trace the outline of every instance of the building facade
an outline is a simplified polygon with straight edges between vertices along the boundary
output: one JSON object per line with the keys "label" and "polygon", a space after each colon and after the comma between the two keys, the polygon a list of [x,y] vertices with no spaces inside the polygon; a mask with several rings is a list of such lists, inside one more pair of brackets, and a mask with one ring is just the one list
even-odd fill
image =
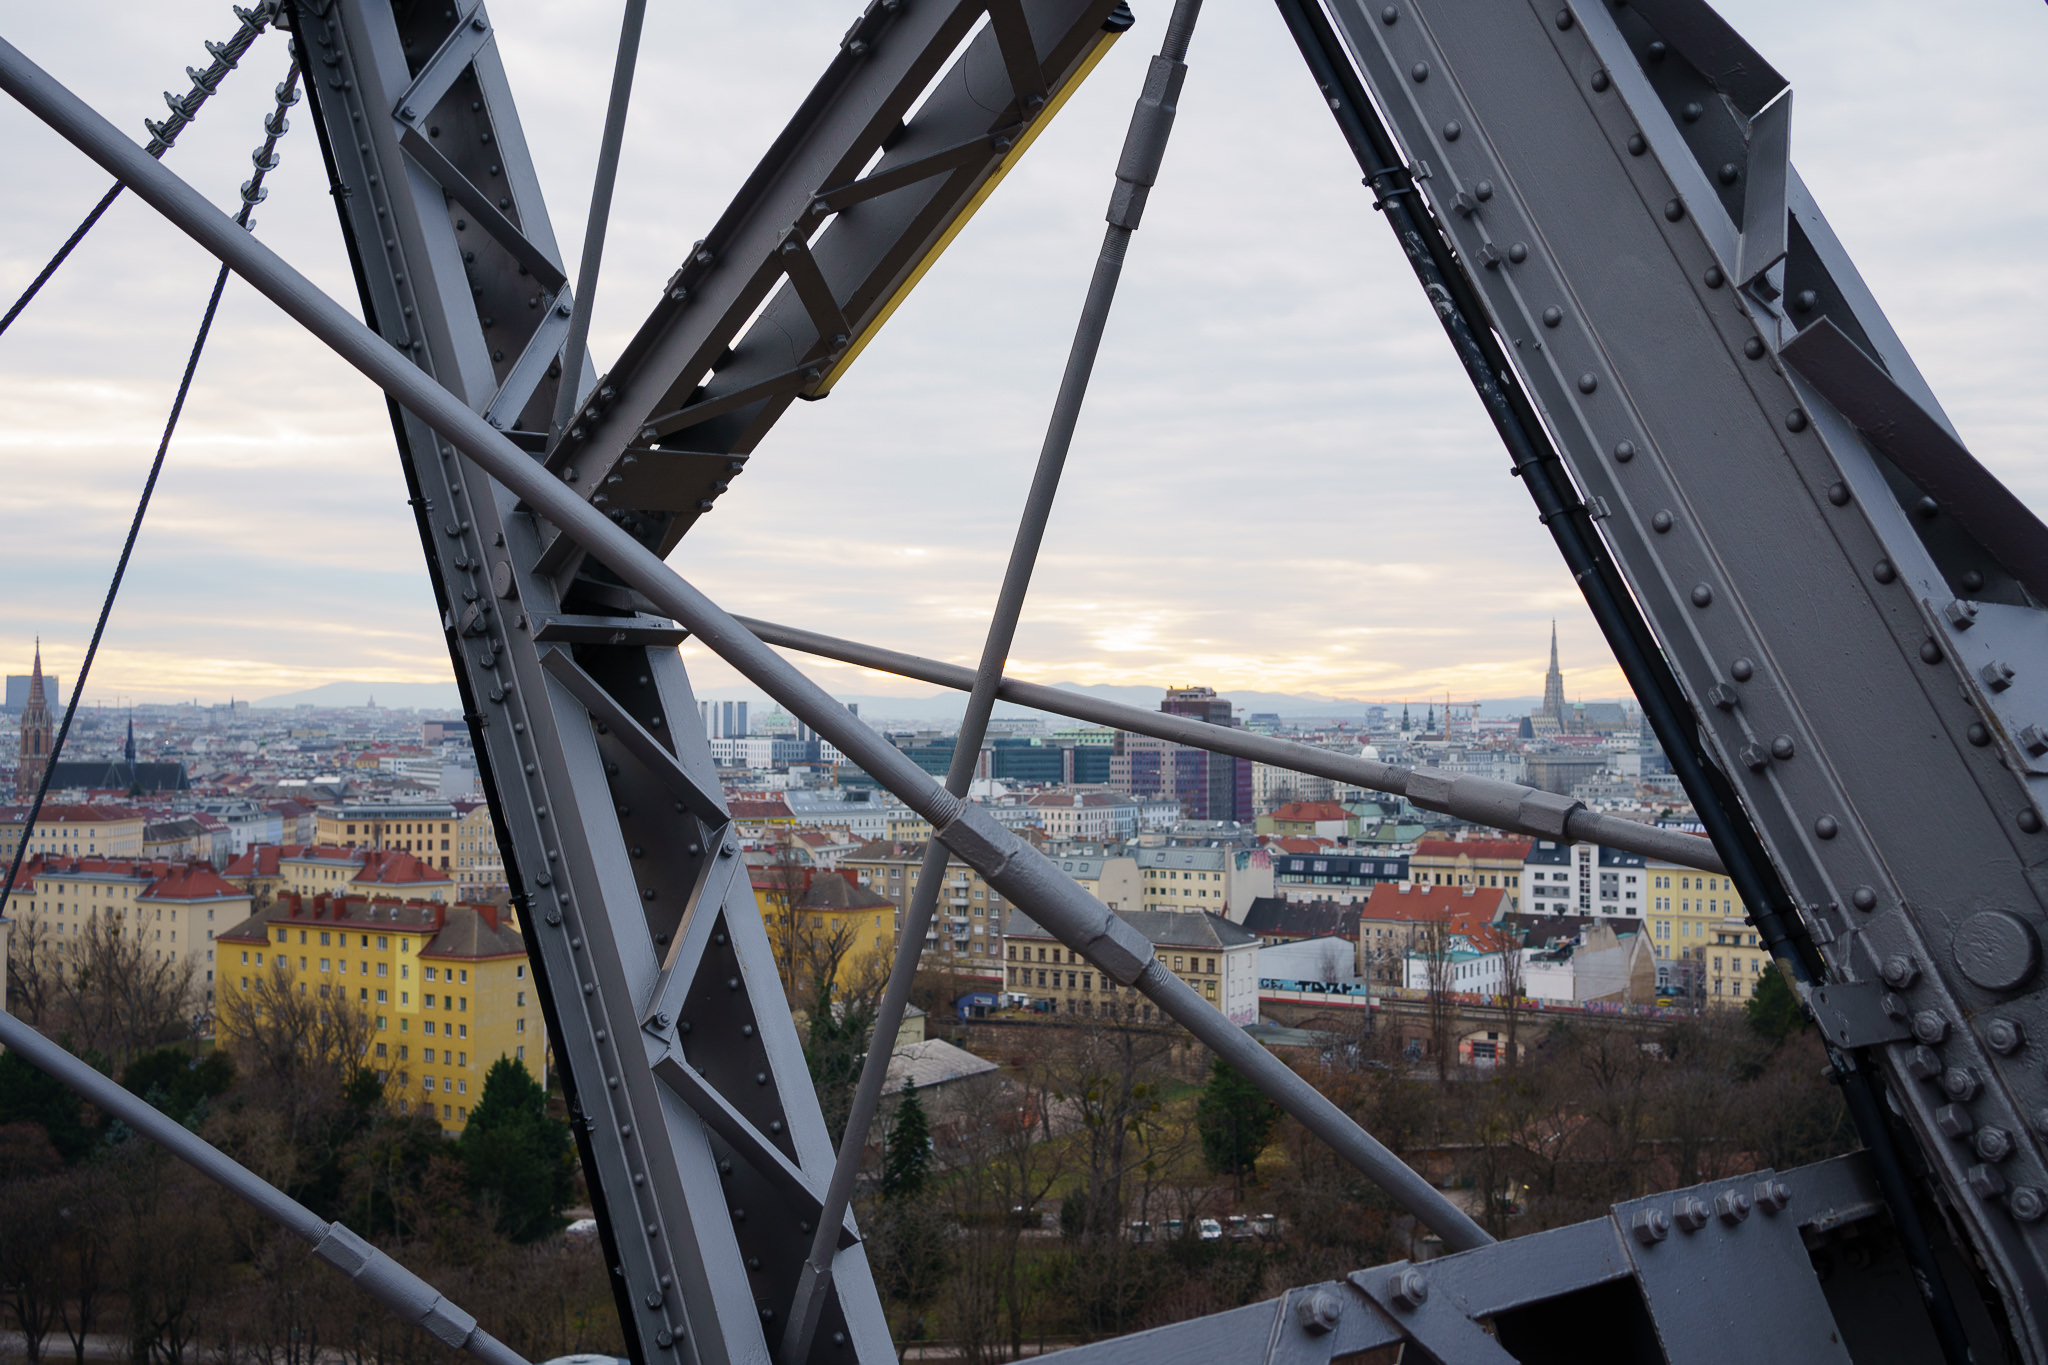
{"label": "building facade", "polygon": [[1419,842],[1410,858],[1411,879],[1417,886],[1501,889],[1507,891],[1510,911],[1521,909],[1523,872],[1533,841],[1520,838],[1498,837],[1455,840],[1426,840]]}
{"label": "building facade", "polygon": [[[512,1057],[544,1084],[545,1031],[521,936],[493,907],[341,895],[305,897],[288,894],[221,936],[216,945],[220,993],[260,992],[266,973],[287,989],[362,1010],[372,1041],[367,1062],[377,1073],[391,1101],[405,1111],[432,1115],[450,1136],[460,1133],[479,1094],[486,1069],[500,1057]],[[242,1013],[230,1005],[217,1012],[230,1043]]]}
{"label": "building facade", "polygon": [[322,806],[315,811],[315,843],[326,845],[377,850],[394,849],[410,853],[442,871],[454,870],[456,827],[460,818],[453,802],[429,802],[353,802]]}
{"label": "building facade", "polygon": [[1607,917],[1644,918],[1652,899],[1644,856],[1600,846],[1540,840],[1534,842],[1524,861],[1520,908],[1531,914],[1592,915]]}
{"label": "building facade", "polygon": [[[1247,1026],[1258,1020],[1258,939],[1217,914],[1137,911],[1122,917],[1151,941],[1159,960],[1234,1023]],[[1165,1019],[1147,999],[1103,973],[1020,912],[1012,911],[1005,927],[1004,981],[1007,992],[1062,1015],[1113,1019],[1136,1023],[1165,1023]]]}
{"label": "building facade", "polygon": [[1255,899],[1274,893],[1274,873],[1271,855],[1264,849],[1170,846],[1136,848],[1133,852],[1140,883],[1140,907],[1146,911],[1216,914],[1232,921],[1241,921]]}

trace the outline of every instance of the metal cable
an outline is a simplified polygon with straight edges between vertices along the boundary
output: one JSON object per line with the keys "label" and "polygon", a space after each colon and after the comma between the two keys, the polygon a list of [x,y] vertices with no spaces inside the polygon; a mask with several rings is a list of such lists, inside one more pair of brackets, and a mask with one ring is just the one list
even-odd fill
{"label": "metal cable", "polygon": [[[3,918],[70,729],[127,568],[222,297],[229,270],[224,264],[217,275],[160,441],[142,491],[73,690],[28,813],[5,882],[0,884],[0,914]],[[284,111],[297,101],[298,70],[295,63],[287,79],[276,88],[276,108],[265,121],[266,139],[253,157],[256,172],[241,188],[242,206],[235,221],[245,229],[251,226],[250,210],[268,194],[261,184],[264,175],[277,164],[275,144],[289,126]]]}
{"label": "metal cable", "polygon": [[[204,70],[186,68],[193,87],[182,97],[163,92],[171,116],[161,122],[145,119],[144,124],[152,136],[147,149],[151,156],[161,158],[175,142],[177,135],[196,118],[198,111],[265,28],[274,22],[279,8],[275,0],[267,0],[252,10],[234,9],[242,24],[231,38],[222,44],[205,44],[214,61]],[[0,319],[0,335],[7,330],[126,188],[117,180]]]}

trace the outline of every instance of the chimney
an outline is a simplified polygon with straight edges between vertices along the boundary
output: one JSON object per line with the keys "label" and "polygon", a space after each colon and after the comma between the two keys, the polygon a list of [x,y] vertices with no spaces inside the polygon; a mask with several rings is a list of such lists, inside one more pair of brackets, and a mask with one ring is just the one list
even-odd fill
{"label": "chimney", "polygon": [[479,915],[494,933],[499,929],[499,908],[493,904],[479,904],[474,907]]}

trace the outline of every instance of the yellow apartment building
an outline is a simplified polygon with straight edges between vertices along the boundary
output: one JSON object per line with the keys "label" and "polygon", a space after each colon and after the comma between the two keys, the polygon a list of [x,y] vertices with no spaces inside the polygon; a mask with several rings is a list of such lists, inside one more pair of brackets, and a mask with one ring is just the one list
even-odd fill
{"label": "yellow apartment building", "polygon": [[[972,868],[949,852],[939,899],[923,953],[928,963],[942,963],[953,970],[994,978],[1001,976],[1002,926],[1008,902]],[[866,844],[840,861],[840,870],[852,873],[857,884],[892,903],[898,912],[891,926],[891,945],[902,914],[908,909],[920,875],[925,844],[880,839]]]}
{"label": "yellow apartment building", "polygon": [[544,1026],[522,939],[493,906],[345,896],[300,896],[288,893],[226,934],[218,942],[220,989],[246,991],[281,965],[300,993],[349,1002],[362,1010],[373,1026],[368,1063],[386,1086],[386,1095],[403,1111],[431,1114],[450,1137],[461,1133],[489,1066],[501,1056],[516,1059],[544,1084]]}
{"label": "yellow apartment building", "polygon": [[[144,818],[140,812],[116,805],[98,804],[46,804],[40,813],[25,857],[49,855],[75,857],[142,858]],[[22,840],[28,809],[27,805],[0,807],[0,855],[10,863]]]}
{"label": "yellow apartment building", "polygon": [[1723,918],[1713,926],[1711,941],[1702,948],[1705,961],[1705,999],[1708,1006],[1741,1007],[1754,997],[1765,973],[1773,969],[1773,960],[1755,928],[1741,914]]}
{"label": "yellow apartment building", "polygon": [[508,886],[503,859],[489,805],[484,800],[458,800],[453,803],[457,813],[455,861],[450,871],[456,882],[459,896],[465,899],[481,900]]}
{"label": "yellow apartment building", "polygon": [[[1705,962],[1711,955],[1730,918],[1741,920],[1748,914],[1728,875],[1706,873],[1659,860],[1646,860],[1645,870],[1649,880],[1649,907],[1645,916],[1656,955],[1667,960]],[[1709,1000],[1713,993],[1711,983],[1706,988]],[[1711,981],[1711,971],[1704,979]]]}
{"label": "yellow apartment building", "polygon": [[1511,912],[1520,912],[1522,899],[1521,877],[1532,846],[1531,840],[1516,838],[1443,840],[1422,840],[1410,858],[1410,879],[1417,886],[1447,886],[1507,890]]}
{"label": "yellow apartment building", "polygon": [[887,960],[895,951],[897,904],[838,872],[820,871],[812,877],[811,884],[794,906],[798,924],[803,931],[828,942],[835,933],[846,932],[849,946],[842,963],[849,967],[873,956]]}
{"label": "yellow apartment building", "polygon": [[24,864],[22,878],[10,900],[10,909],[24,921],[36,921],[55,950],[69,955],[93,919],[102,920],[107,928],[133,937],[153,959],[190,962],[195,986],[210,1002],[214,976],[213,946],[216,936],[251,914],[251,898],[245,889],[221,877],[209,864],[135,860],[47,857]]}
{"label": "yellow apartment building", "polygon": [[344,803],[319,807],[315,813],[315,844],[376,850],[399,850],[411,853],[441,871],[454,870],[456,828],[461,818],[452,802],[366,802]]}

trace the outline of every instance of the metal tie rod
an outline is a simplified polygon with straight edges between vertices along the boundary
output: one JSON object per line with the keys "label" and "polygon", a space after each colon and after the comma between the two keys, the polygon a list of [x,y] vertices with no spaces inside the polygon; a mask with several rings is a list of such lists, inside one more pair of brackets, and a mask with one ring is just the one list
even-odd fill
{"label": "metal tie rod", "polygon": [[76,1091],[100,1109],[115,1116],[312,1245],[313,1254],[337,1269],[402,1318],[425,1329],[446,1345],[465,1350],[490,1365],[528,1365],[524,1358],[480,1328],[475,1318],[444,1297],[433,1286],[339,1222],[327,1222],[154,1107],[71,1054],[10,1013],[0,1011],[0,1044]]}
{"label": "metal tie rod", "polygon": [[[1158,55],[1154,57],[1132,116],[1107,215],[1108,221],[970,691],[944,786],[953,796],[964,797],[969,789],[1090,381],[1131,238],[1160,165],[1186,69],[1183,61],[1202,0],[1176,0]],[[781,1351],[783,1365],[799,1365],[808,1358],[838,1250],[837,1233],[865,1157],[867,1142],[947,866],[948,849],[936,838],[927,844],[834,1166],[808,1256],[800,1276]]]}
{"label": "metal tie rod", "polygon": [[[1542,838],[1594,843],[1689,867],[1725,874],[1725,868],[1710,840],[1593,811],[1567,797],[1474,774],[1445,778],[1417,770],[1324,751],[1310,746],[1007,678],[998,685],[1000,699],[1031,708],[1402,796],[1413,804],[1495,828]],[[971,689],[977,675],[972,669],[745,616],[734,619],[766,643],[959,690]]]}
{"label": "metal tie rod", "polygon": [[0,39],[0,87],[135,192],[508,489],[688,629],[705,645],[813,728],[931,824],[942,840],[1036,922],[1124,986],[1134,987],[1374,1182],[1455,1251],[1493,1242],[1473,1220],[1324,1096],[1162,966],[1149,942],[983,809],[957,799],[635,539],[558,479],[262,243],[252,239],[181,179],[149,158],[85,103],[5,41]]}

